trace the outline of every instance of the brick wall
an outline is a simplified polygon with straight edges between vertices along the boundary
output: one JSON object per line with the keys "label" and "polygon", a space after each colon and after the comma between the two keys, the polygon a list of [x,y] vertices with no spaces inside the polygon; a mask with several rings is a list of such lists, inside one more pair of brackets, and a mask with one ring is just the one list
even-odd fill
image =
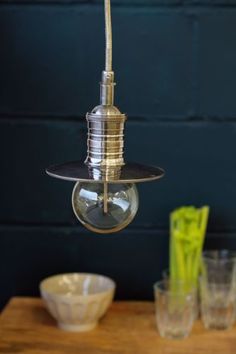
{"label": "brick wall", "polygon": [[158,183],[140,185],[140,210],[134,222],[128,229],[114,236],[98,236],[85,231],[76,221],[70,206],[72,184],[54,180],[45,175],[44,168],[52,163],[84,158],[86,151],[86,130],[85,113],[98,103],[99,82],[104,60],[104,42],[102,1],[56,0],[27,1],[7,0],[0,3],[0,152],[1,173],[0,186],[0,249],[1,305],[13,294],[37,294],[38,282],[47,275],[60,272],[85,271],[103,273],[111,276],[118,282],[117,297],[143,299],[152,297],[152,283],[159,278],[162,270],[168,263],[168,214],[174,208],[183,204],[211,205],[211,216],[207,241],[207,247],[236,248],[236,216],[236,161],[236,0],[191,1],[169,0],[113,0],[114,48],[114,66],[117,81],[116,104],[129,115],[126,134],[126,159],[160,165],[166,169],[166,177]]}

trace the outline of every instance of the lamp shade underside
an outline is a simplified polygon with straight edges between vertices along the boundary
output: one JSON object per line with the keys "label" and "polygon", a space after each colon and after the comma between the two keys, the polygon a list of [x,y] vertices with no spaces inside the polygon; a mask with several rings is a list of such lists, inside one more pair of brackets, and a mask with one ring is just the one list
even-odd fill
{"label": "lamp shade underside", "polygon": [[93,167],[89,167],[82,161],[75,161],[63,164],[55,165],[51,166],[46,169],[47,174],[53,177],[69,181],[77,181],[93,183],[102,183],[106,182],[113,183],[135,183],[146,182],[155,180],[159,179],[164,176],[164,170],[158,167],[150,166],[134,163],[128,163],[120,167],[107,168]]}

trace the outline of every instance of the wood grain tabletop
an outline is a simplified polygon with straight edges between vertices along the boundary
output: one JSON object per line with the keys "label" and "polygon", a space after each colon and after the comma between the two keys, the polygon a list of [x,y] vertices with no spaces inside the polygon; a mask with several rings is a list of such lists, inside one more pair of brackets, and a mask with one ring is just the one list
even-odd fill
{"label": "wood grain tabletop", "polygon": [[13,298],[2,313],[0,317],[0,353],[5,354],[118,354],[211,354],[236,354],[236,327],[227,331],[206,331],[203,327],[200,321],[196,321],[193,332],[189,338],[182,340],[168,340],[160,338],[155,326],[154,309],[154,304],[150,302],[114,302],[108,313],[102,320],[97,328],[91,332],[83,333],[68,333],[58,329],[55,322],[48,313],[40,299],[32,298]]}

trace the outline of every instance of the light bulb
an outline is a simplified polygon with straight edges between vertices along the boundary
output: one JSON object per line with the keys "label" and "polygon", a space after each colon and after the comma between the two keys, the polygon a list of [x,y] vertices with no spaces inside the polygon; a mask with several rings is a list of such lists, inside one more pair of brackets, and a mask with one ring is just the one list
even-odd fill
{"label": "light bulb", "polygon": [[107,234],[119,231],[126,227],[134,218],[137,212],[139,203],[138,191],[135,184],[100,183],[77,182],[73,190],[72,197],[72,204],[75,215],[86,228],[94,232]]}

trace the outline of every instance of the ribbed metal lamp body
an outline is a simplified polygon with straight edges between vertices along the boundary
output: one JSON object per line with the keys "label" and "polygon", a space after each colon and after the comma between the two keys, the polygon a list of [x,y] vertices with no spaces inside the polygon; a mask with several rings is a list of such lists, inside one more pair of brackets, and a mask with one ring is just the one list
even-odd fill
{"label": "ribbed metal lamp body", "polygon": [[88,137],[87,144],[88,149],[85,164],[92,167],[110,168],[108,167],[118,167],[124,165],[124,133],[126,117],[123,113],[122,115],[117,108],[113,106],[97,106],[92,113],[87,114]]}
{"label": "ribbed metal lamp body", "polygon": [[93,183],[136,183],[150,181],[158,179],[164,175],[164,171],[161,168],[133,163],[125,163],[124,156],[124,137],[125,123],[127,119],[126,115],[121,113],[118,108],[113,105],[114,95],[114,72],[102,72],[101,93],[101,104],[93,109],[86,117],[88,130],[87,143],[87,156],[84,162],[79,161],[71,162],[64,164],[51,166],[46,170],[49,175],[57,178],[72,181],[77,181]]}

